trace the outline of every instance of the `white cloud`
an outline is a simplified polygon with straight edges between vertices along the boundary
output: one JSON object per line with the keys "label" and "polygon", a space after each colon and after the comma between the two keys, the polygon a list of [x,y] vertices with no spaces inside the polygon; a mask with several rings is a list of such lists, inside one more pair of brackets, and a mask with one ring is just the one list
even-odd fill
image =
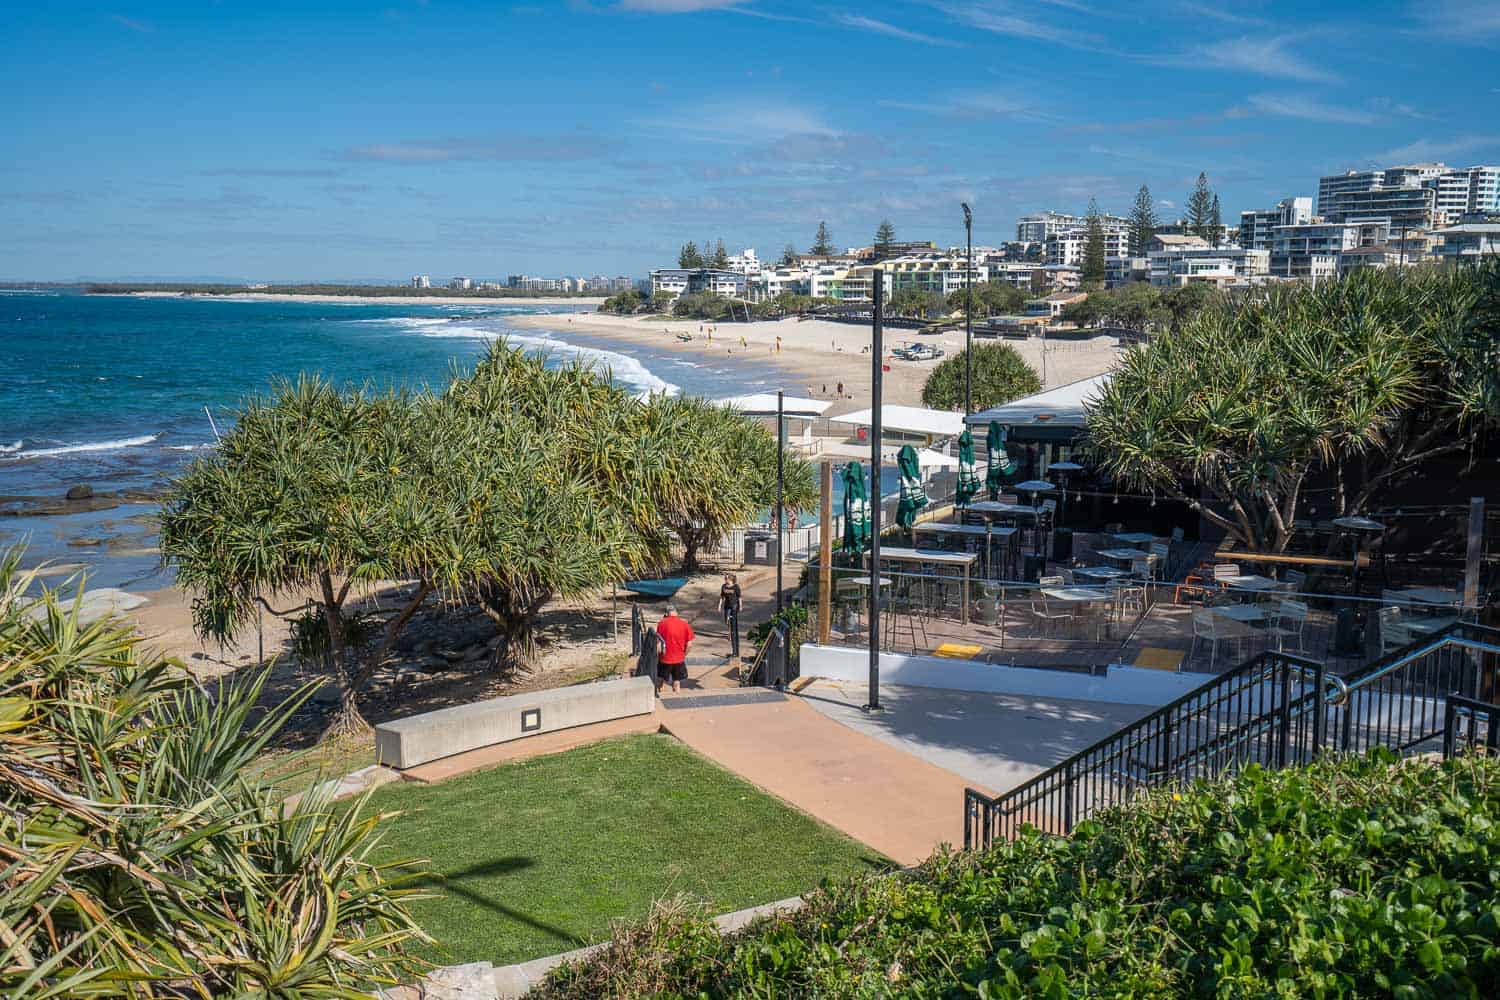
{"label": "white cloud", "polygon": [[1049,117],[1029,103],[1010,95],[1002,94],[963,92],[916,102],[885,100],[880,102],[882,107],[898,110],[930,114],[953,118],[982,120],[993,119],[1009,119],[1029,121],[1045,121]]}
{"label": "white cloud", "polygon": [[1481,44],[1500,40],[1500,5],[1491,0],[1421,0],[1410,7],[1411,15],[1423,24],[1424,33],[1455,41]]}
{"label": "white cloud", "polygon": [[848,27],[884,35],[902,40],[943,47],[961,47],[962,43],[901,28],[883,21],[855,14],[841,13],[833,15],[832,19],[835,23]]}
{"label": "white cloud", "polygon": [[1434,161],[1487,149],[1500,149],[1500,135],[1471,135],[1458,137],[1445,142],[1435,142],[1426,138],[1419,139],[1405,145],[1370,155],[1367,159],[1379,163],[1392,163]]}
{"label": "white cloud", "polygon": [[1246,36],[1212,43],[1199,50],[1160,60],[1166,64],[1207,70],[1232,69],[1266,76],[1321,83],[1336,82],[1339,76],[1326,67],[1312,64],[1287,49],[1291,37],[1255,38]]}
{"label": "white cloud", "polygon": [[1376,123],[1380,117],[1368,111],[1325,104],[1299,95],[1255,94],[1248,99],[1249,106],[1256,112],[1273,116],[1336,124],[1367,125]]}
{"label": "white cloud", "polygon": [[620,7],[626,10],[653,13],[688,13],[729,8],[741,5],[745,0],[621,0]]}
{"label": "white cloud", "polygon": [[997,2],[971,2],[961,3],[938,0],[933,5],[953,19],[972,28],[990,33],[1054,43],[1077,48],[1094,49],[1102,46],[1103,40],[1099,35],[1068,29],[1024,16],[1008,4]]}

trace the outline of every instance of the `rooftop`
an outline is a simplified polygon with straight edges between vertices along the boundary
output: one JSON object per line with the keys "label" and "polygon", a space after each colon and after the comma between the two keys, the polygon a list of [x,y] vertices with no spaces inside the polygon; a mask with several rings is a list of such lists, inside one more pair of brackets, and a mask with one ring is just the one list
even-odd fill
{"label": "rooftop", "polygon": [[1106,373],[1067,384],[973,414],[968,419],[971,425],[985,425],[994,421],[1007,426],[1036,425],[1082,427],[1085,422],[1087,403],[1111,376]]}

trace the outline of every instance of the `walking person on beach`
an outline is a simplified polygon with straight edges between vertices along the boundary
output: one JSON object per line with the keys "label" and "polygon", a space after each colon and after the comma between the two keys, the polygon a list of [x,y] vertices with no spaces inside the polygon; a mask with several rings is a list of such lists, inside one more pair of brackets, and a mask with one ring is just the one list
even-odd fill
{"label": "walking person on beach", "polygon": [[659,622],[656,629],[662,648],[657,677],[657,691],[658,695],[666,682],[670,681],[673,693],[680,693],[680,683],[686,680],[687,674],[685,662],[688,649],[696,636],[690,624],[678,616],[675,604],[668,603],[664,617]]}
{"label": "walking person on beach", "polygon": [[719,606],[730,635],[730,658],[738,658],[740,654],[738,621],[742,602],[742,592],[734,573],[727,573],[724,578],[720,593]]}
{"label": "walking person on beach", "polygon": [[842,382],[838,382],[837,385],[836,391],[839,398],[844,398],[844,386]]}

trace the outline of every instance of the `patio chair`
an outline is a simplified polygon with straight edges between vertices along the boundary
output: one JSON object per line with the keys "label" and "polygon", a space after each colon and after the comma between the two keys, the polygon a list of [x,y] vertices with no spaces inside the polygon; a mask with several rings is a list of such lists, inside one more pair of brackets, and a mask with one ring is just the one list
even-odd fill
{"label": "patio chair", "polygon": [[1308,606],[1305,602],[1284,599],[1277,602],[1276,614],[1271,619],[1267,631],[1268,640],[1273,640],[1278,651],[1284,650],[1288,642],[1295,641],[1296,651],[1300,653],[1304,651],[1304,635],[1308,613]]}
{"label": "patio chair", "polygon": [[1283,575],[1282,582],[1287,590],[1296,593],[1306,593],[1307,575],[1304,571],[1288,570]]}
{"label": "patio chair", "polygon": [[1237,656],[1244,640],[1253,638],[1253,630],[1241,623],[1215,615],[1211,609],[1204,608],[1193,611],[1193,642],[1189,652],[1189,659],[1194,655],[1199,639],[1208,642],[1210,650],[1210,672],[1214,670],[1218,643],[1232,641],[1237,643]]}
{"label": "patio chair", "polygon": [[1409,644],[1412,640],[1411,634],[1403,621],[1403,613],[1400,607],[1382,607],[1378,612],[1379,632],[1382,656],[1388,654]]}
{"label": "patio chair", "polygon": [[1142,583],[1125,579],[1115,579],[1110,582],[1110,589],[1115,597],[1114,606],[1119,619],[1124,622],[1126,613],[1132,609],[1142,614],[1145,612],[1146,586]]}
{"label": "patio chair", "polygon": [[1072,611],[1052,603],[1043,592],[1041,588],[1048,587],[1059,587],[1065,585],[1061,576],[1047,576],[1039,579],[1037,589],[1032,592],[1031,610],[1041,621],[1045,631],[1048,627],[1054,628],[1060,623],[1073,621],[1076,617]]}
{"label": "patio chair", "polygon": [[1167,570],[1170,558],[1170,549],[1168,544],[1163,542],[1155,542],[1150,545],[1149,550],[1150,557],[1154,564],[1153,578],[1164,578],[1167,574]]}
{"label": "patio chair", "polygon": [[1242,575],[1239,564],[1229,563],[1214,564],[1212,571],[1212,579],[1222,587],[1229,585],[1225,581],[1230,578]]}

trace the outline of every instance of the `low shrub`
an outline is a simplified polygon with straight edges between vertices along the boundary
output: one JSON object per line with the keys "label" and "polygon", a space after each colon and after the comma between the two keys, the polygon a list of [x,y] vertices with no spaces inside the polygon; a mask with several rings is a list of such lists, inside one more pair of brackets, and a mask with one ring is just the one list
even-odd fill
{"label": "low shrub", "polygon": [[611,983],[669,996],[1290,997],[1476,997],[1500,995],[1500,762],[1479,756],[1436,765],[1378,751],[1366,758],[1330,759],[1305,768],[1270,773],[1255,766],[1229,779],[1143,795],[1128,807],[1100,813],[1067,838],[1031,833],[981,854],[940,853],[912,873],[831,883],[810,895],[803,910],[757,923],[741,935],[721,938],[681,907],[620,939],[599,961],[559,970],[538,995],[551,998],[613,995]]}

